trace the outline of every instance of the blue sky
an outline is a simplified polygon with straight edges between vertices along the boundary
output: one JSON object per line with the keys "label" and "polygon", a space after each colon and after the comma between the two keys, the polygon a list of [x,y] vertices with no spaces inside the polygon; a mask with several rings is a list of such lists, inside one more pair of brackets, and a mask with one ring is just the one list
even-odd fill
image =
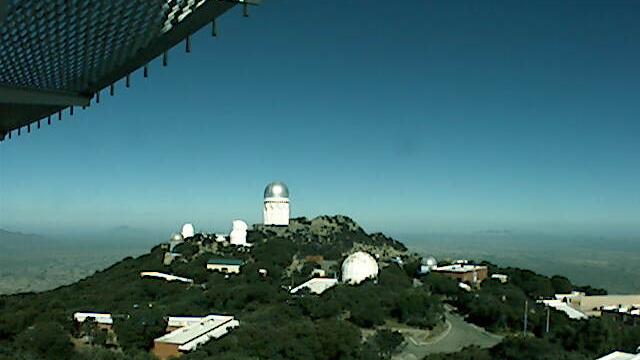
{"label": "blue sky", "polygon": [[234,217],[257,223],[261,217],[261,194],[265,184],[277,178],[290,184],[293,216],[345,213],[369,229],[392,232],[459,232],[494,229],[604,235],[638,235],[640,207],[640,3],[631,1],[530,2],[334,1],[267,0],[245,20],[237,8],[220,19],[220,37],[212,40],[207,27],[193,37],[193,54],[185,54],[183,43],[171,51],[169,68],[153,62],[149,79],[136,72],[131,90],[118,83],[115,97],[103,96],[103,102],[59,123],[0,144],[0,228],[30,232],[59,232],[69,228],[100,229],[124,225],[148,229],[171,229],[188,220],[201,230],[227,231]]}

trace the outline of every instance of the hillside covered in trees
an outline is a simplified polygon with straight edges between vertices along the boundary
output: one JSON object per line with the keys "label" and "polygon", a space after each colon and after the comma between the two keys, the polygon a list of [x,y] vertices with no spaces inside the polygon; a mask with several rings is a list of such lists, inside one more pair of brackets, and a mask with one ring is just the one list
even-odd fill
{"label": "hillside covered in trees", "polygon": [[[616,349],[635,350],[640,328],[594,319],[571,322],[561,314],[551,313],[551,332],[545,333],[545,310],[534,302],[538,298],[577,289],[568,279],[558,276],[549,278],[526,270],[500,267],[488,263],[490,271],[509,275],[510,281],[506,284],[487,279],[479,289],[469,292],[460,289],[455,281],[435,273],[418,275],[420,257],[409,252],[403,244],[381,234],[368,234],[352,220],[343,216],[325,217],[293,219],[289,228],[257,227],[247,234],[251,249],[216,242],[210,235],[198,234],[173,249],[182,255],[166,265],[167,244],[156,245],[149,253],[136,258],[127,258],[74,284],[39,293],[26,293],[0,297],[0,359],[154,359],[150,351],[154,339],[164,334],[167,316],[202,316],[213,313],[235,315],[241,325],[219,340],[211,341],[184,355],[183,359],[388,359],[403,349],[405,338],[393,328],[399,326],[436,333],[443,327],[446,311],[459,312],[468,321],[505,336],[501,343],[490,349],[470,348],[454,354],[432,355],[427,359],[590,359]],[[310,278],[317,264],[307,259],[320,257],[329,264],[328,275],[339,275],[339,264],[348,254],[360,249],[379,256],[380,272],[377,278],[355,286],[341,284],[320,295],[303,294],[291,295],[288,290]],[[113,332],[102,331],[91,324],[77,328],[71,314],[80,311],[113,313]],[[205,270],[207,262],[212,256],[242,259],[245,263],[239,275],[227,275]],[[157,271],[194,279],[192,285],[139,277],[141,271]],[[529,335],[522,337],[523,302],[529,299]],[[603,292],[597,289],[582,288],[589,292]]]}

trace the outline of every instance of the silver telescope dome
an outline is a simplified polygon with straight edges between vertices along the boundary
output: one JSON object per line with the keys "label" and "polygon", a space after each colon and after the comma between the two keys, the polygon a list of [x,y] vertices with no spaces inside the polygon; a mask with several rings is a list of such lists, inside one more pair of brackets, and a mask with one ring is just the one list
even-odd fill
{"label": "silver telescope dome", "polygon": [[264,198],[289,198],[289,192],[288,188],[285,183],[279,181],[275,181],[267,185],[264,191]]}

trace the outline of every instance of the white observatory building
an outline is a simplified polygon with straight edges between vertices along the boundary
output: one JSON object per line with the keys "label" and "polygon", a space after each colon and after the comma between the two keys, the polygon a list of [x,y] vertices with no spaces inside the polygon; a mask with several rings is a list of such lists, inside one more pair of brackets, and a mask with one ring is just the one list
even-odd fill
{"label": "white observatory building", "polygon": [[379,270],[377,262],[373,256],[365,252],[360,251],[352,254],[345,259],[341,267],[342,277],[342,282],[352,285],[358,284],[365,280],[377,277]]}
{"label": "white observatory building", "polygon": [[289,226],[290,213],[289,202],[289,191],[285,183],[276,181],[266,186],[264,193],[263,224],[266,225]]}
{"label": "white observatory building", "polygon": [[233,245],[246,246],[248,245],[246,239],[247,235],[248,225],[244,221],[240,220],[234,220],[232,224],[232,230],[230,234],[230,243]]}
{"label": "white observatory building", "polygon": [[184,240],[185,239],[190,238],[194,236],[195,234],[195,230],[193,224],[187,223],[183,225],[182,229],[181,234]]}

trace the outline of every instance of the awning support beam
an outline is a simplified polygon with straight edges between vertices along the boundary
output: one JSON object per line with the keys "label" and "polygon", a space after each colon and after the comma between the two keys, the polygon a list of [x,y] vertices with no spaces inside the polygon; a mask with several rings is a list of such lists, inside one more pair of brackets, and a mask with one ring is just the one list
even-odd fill
{"label": "awning support beam", "polygon": [[0,103],[12,104],[31,105],[73,106],[71,105],[82,106],[88,105],[90,100],[90,96],[77,93],[57,91],[51,91],[28,88],[20,88],[0,85]]}
{"label": "awning support beam", "polygon": [[8,1],[6,0],[0,0],[0,25],[3,23],[6,17],[8,8]]}

